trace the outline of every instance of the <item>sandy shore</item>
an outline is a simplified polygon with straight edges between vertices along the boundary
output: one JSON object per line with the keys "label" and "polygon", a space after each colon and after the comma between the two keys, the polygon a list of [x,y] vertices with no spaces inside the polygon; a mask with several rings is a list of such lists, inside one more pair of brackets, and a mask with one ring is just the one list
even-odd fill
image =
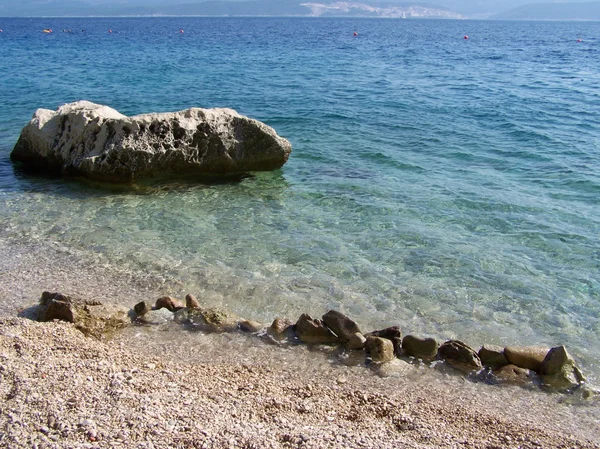
{"label": "sandy shore", "polygon": [[341,447],[389,448],[396,447],[435,448],[597,448],[599,443],[578,438],[568,426],[562,430],[558,416],[540,414],[533,406],[527,419],[511,415],[510,404],[505,405],[505,413],[494,411],[471,395],[469,389],[451,390],[434,385],[424,388],[419,383],[403,382],[390,384],[389,380],[367,375],[363,370],[344,370],[321,367],[317,376],[313,370],[298,370],[291,366],[258,364],[186,363],[168,356],[160,357],[114,342],[105,343],[86,337],[67,323],[38,323],[19,318],[0,319],[0,446],[12,448],[113,447],[163,448],[186,447],[226,448]]}
{"label": "sandy shore", "polygon": [[308,347],[282,348],[266,345],[242,334],[191,334],[169,328],[129,328],[112,341],[102,342],[86,337],[67,323],[38,323],[16,317],[18,310],[37,301],[42,290],[54,290],[133,305],[137,300],[152,298],[178,287],[173,280],[154,278],[134,278],[57,248],[12,245],[0,240],[0,318],[0,368],[0,447],[14,448],[115,447],[150,448],[213,448],[354,447],[377,448],[397,447],[432,448],[600,448],[600,407],[597,402],[570,405],[570,397],[514,387],[495,387],[466,381],[462,376],[404,363],[392,364],[387,377],[381,377],[363,366],[346,366],[323,352],[313,352]]}

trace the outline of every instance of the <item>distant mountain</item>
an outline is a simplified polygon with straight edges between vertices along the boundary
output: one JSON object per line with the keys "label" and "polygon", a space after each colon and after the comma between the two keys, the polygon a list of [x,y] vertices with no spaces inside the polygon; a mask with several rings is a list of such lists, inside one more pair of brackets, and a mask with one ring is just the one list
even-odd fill
{"label": "distant mountain", "polygon": [[366,0],[342,1],[330,0],[130,0],[0,0],[0,17],[89,16],[149,16],[172,15],[187,16],[191,15],[210,16],[312,16],[375,17],[438,18],[490,18],[507,19],[600,20],[597,11],[597,0],[584,3],[580,0],[561,0],[561,3],[548,3],[548,0],[433,0],[435,4],[426,3],[422,1]]}
{"label": "distant mountain", "polygon": [[462,18],[462,16],[443,6],[419,2],[384,2],[369,0],[345,1],[317,0],[257,0],[237,1],[215,0],[180,3],[170,3],[165,0],[150,0],[142,2],[137,0],[122,1],[110,0],[102,2],[98,0],[22,0],[18,2],[1,0],[0,5],[0,17],[22,16],[27,17],[60,16],[276,16],[351,17]]}
{"label": "distant mountain", "polygon": [[600,2],[587,2],[583,3],[546,3],[530,4],[515,8],[508,11],[493,15],[490,19],[509,20],[575,20],[600,21]]}

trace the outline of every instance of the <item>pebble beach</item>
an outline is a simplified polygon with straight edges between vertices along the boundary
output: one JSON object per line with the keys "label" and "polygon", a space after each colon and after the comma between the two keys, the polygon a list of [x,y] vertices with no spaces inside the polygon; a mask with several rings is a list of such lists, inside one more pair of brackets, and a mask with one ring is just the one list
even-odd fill
{"label": "pebble beach", "polygon": [[[40,323],[15,316],[37,301],[42,285],[106,300],[117,299],[133,304],[137,299],[157,296],[157,292],[169,285],[169,280],[133,279],[82,263],[78,273],[65,269],[79,256],[47,248],[44,253],[12,245],[3,248],[8,256],[2,259],[0,342],[0,446],[12,448],[113,447],[159,448],[187,447],[210,448],[359,447],[472,448],[600,448],[597,432],[597,402],[570,404],[570,396],[512,387],[498,387],[473,383],[457,375],[405,364],[382,374],[361,366],[347,366],[329,361],[326,354],[303,348],[288,350],[245,341],[241,336],[179,334],[133,326],[106,342],[86,337],[69,323],[58,322]],[[52,269],[33,269],[45,260]]]}

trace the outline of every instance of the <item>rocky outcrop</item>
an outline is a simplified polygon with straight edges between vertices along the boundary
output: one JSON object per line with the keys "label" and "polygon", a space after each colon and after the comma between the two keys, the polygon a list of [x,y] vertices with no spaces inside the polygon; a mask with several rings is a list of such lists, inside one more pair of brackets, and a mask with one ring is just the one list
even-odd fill
{"label": "rocky outcrop", "polygon": [[277,135],[273,129],[258,121],[245,117],[230,109],[207,109],[193,108],[178,112],[147,114],[128,117],[109,107],[84,101],[62,105],[57,111],[38,109],[31,120],[22,131],[20,137],[11,154],[11,159],[45,172],[88,177],[92,179],[126,183],[145,178],[191,175],[232,175],[280,168],[287,160],[291,152],[291,143]]}

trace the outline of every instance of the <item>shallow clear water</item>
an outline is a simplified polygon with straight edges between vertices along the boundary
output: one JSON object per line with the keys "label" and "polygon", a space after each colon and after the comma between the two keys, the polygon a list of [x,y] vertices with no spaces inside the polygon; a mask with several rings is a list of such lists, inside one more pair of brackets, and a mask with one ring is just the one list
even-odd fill
{"label": "shallow clear water", "polygon": [[[0,98],[0,238],[13,245],[56,244],[84,253],[89,260],[136,273],[149,273],[169,280],[174,296],[194,292],[205,304],[225,306],[249,318],[268,321],[278,315],[321,314],[333,307],[351,315],[366,329],[399,323],[404,332],[445,338],[456,337],[470,343],[566,345],[597,385],[600,374],[600,48],[600,23],[534,23],[342,19],[160,18],[142,19],[0,19]],[[75,181],[26,176],[10,164],[9,155],[20,131],[37,107],[54,108],[79,98],[107,104],[125,114],[225,106],[268,123],[293,143],[293,155],[281,171],[254,174],[240,181],[220,184],[163,183],[126,190]]]}

